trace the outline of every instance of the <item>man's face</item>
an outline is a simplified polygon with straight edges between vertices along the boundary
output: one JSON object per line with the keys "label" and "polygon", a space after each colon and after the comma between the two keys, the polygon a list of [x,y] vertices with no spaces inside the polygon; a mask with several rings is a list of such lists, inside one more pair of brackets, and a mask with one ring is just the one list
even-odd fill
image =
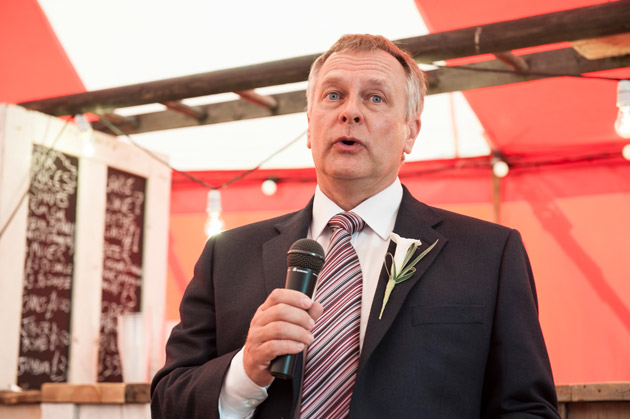
{"label": "man's face", "polygon": [[405,152],[410,153],[420,128],[419,115],[407,116],[407,98],[405,73],[400,63],[390,54],[380,50],[373,52],[347,53],[334,54],[329,57],[320,70],[315,88],[310,112],[307,145],[311,149],[318,176],[318,182],[323,188],[348,180],[360,180],[365,182],[354,183],[372,194],[376,193],[390,185],[396,177]]}

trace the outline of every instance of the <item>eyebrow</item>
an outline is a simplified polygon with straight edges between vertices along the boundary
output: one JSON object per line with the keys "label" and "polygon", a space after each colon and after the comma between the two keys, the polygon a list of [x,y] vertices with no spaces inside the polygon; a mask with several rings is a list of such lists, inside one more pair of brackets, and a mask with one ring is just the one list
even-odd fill
{"label": "eyebrow", "polygon": [[[386,80],[382,78],[374,77],[367,79],[367,84],[371,86],[375,85],[384,90],[390,92],[388,91],[392,90],[390,83]],[[341,77],[335,76],[330,76],[330,77],[322,79],[318,86],[321,88],[330,85],[334,85],[340,83],[344,81]]]}

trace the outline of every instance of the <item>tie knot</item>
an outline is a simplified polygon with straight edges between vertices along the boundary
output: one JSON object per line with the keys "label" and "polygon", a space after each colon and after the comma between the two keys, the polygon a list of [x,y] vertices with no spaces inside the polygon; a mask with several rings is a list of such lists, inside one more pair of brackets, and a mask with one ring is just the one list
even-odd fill
{"label": "tie knot", "polygon": [[364,227],[364,222],[361,217],[352,212],[343,212],[345,213],[340,213],[331,218],[328,224],[333,230],[342,229],[346,230],[351,236],[355,231],[359,231]]}

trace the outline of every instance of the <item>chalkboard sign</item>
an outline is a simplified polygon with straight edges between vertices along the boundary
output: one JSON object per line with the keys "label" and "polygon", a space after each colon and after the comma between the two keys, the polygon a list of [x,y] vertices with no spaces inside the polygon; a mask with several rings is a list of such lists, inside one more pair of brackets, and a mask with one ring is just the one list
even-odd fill
{"label": "chalkboard sign", "polygon": [[20,344],[17,377],[17,384],[24,389],[39,389],[44,382],[66,382],[70,339],[70,320],[77,190],[78,159],[48,148],[33,145],[27,227],[27,244],[20,333]]}
{"label": "chalkboard sign", "polygon": [[117,318],[120,314],[140,311],[141,297],[143,240],[145,190],[146,179],[142,177],[111,168],[108,168],[104,244],[104,259],[103,270],[98,381],[103,382],[122,382],[121,362],[117,347]]}

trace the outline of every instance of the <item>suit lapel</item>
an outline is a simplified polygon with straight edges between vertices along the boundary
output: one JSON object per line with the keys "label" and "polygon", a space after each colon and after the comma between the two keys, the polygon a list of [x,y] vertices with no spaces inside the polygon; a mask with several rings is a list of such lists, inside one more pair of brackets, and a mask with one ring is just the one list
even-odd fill
{"label": "suit lapel", "polygon": [[308,205],[302,210],[297,212],[288,218],[281,221],[275,226],[279,234],[264,243],[262,251],[265,286],[266,294],[270,294],[273,289],[278,288],[284,288],[285,284],[287,267],[286,260],[287,252],[293,243],[297,240],[307,236],[312,217],[312,198]]}
{"label": "suit lapel", "polygon": [[[363,367],[394,321],[412,287],[418,282],[437,257],[447,240],[433,228],[442,220],[432,209],[416,200],[409,193],[405,187],[395,226],[393,231],[403,237],[409,238],[420,239],[422,244],[416,253],[417,255],[438,240],[434,248],[415,266],[416,272],[411,278],[395,286],[387,303],[381,319],[378,318],[380,313],[388,277],[387,272],[384,266],[381,271],[369,318],[361,354],[359,369]],[[387,252],[394,254],[396,244],[391,241]]]}

